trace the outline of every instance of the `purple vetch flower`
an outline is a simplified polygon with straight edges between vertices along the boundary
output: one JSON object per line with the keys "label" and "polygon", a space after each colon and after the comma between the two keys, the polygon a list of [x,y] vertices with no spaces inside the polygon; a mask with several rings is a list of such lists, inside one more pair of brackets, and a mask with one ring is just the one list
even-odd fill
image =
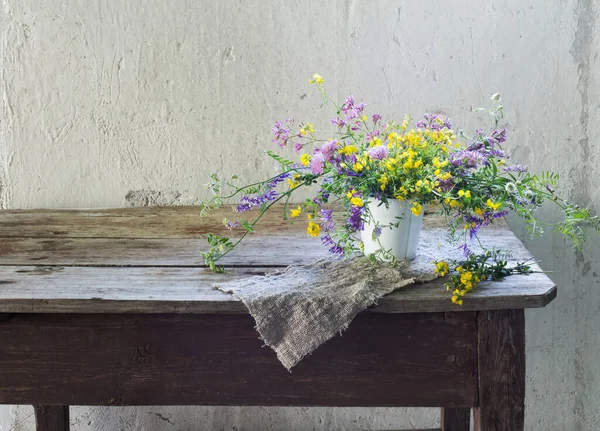
{"label": "purple vetch flower", "polygon": [[507,135],[507,131],[504,127],[504,129],[498,129],[494,130],[488,140],[491,144],[492,142],[495,144],[500,144],[506,141]]}
{"label": "purple vetch flower", "polygon": [[225,225],[228,230],[232,230],[240,226],[240,222],[239,221],[235,221],[227,220],[225,224]]}
{"label": "purple vetch flower", "polygon": [[362,231],[364,228],[364,222],[362,218],[363,207],[352,206],[350,210],[350,217],[346,221],[346,223],[351,230],[356,231]]}
{"label": "purple vetch flower", "polygon": [[370,148],[368,151],[368,154],[372,159],[377,160],[382,160],[386,158],[388,154],[388,150],[386,146],[381,145]]}
{"label": "purple vetch flower", "polygon": [[290,172],[286,172],[277,176],[270,182],[266,184],[263,193],[258,195],[253,196],[245,195],[240,198],[240,201],[236,208],[236,212],[245,212],[250,210],[253,208],[272,201],[276,199],[280,194],[275,190],[276,186],[291,176]]}
{"label": "purple vetch flower", "polygon": [[331,120],[331,122],[333,125],[337,125],[340,128],[346,125],[347,124],[342,118],[338,117],[335,118]]}
{"label": "purple vetch flower", "polygon": [[334,153],[338,145],[338,141],[334,140],[329,140],[331,141],[328,141],[322,146],[321,151],[325,160],[327,161],[331,161]]}
{"label": "purple vetch flower", "polygon": [[350,95],[345,101],[341,109],[343,113],[344,112],[346,115],[354,106],[354,99],[352,95]]}
{"label": "purple vetch flower", "polygon": [[318,152],[314,154],[313,155],[311,159],[311,169],[312,173],[318,175],[323,173],[324,167],[324,156],[322,152]]}
{"label": "purple vetch flower", "polygon": [[514,164],[516,165],[506,166],[502,169],[507,172],[517,172],[522,173],[527,172],[528,168],[527,166],[520,165],[518,164]]}
{"label": "purple vetch flower", "polygon": [[457,247],[457,249],[462,251],[464,256],[467,257],[471,254],[472,254],[471,250],[468,247],[468,245],[465,241],[465,243]]}
{"label": "purple vetch flower", "polygon": [[380,226],[376,226],[373,231],[374,236],[378,238],[381,236],[382,232],[382,228]]}
{"label": "purple vetch flower", "polygon": [[376,114],[376,113],[372,115],[372,120],[374,124],[377,124],[382,118],[383,117],[379,114]]}
{"label": "purple vetch flower", "polygon": [[343,254],[343,249],[340,245],[336,244],[333,245],[333,246],[329,248],[329,252],[333,254],[339,254],[337,255]]}
{"label": "purple vetch flower", "polygon": [[452,165],[456,167],[475,168],[483,164],[487,164],[488,163],[487,159],[481,152],[472,150],[462,150],[452,153],[450,161]]}
{"label": "purple vetch flower", "polygon": [[451,130],[452,128],[451,120],[449,118],[436,114],[425,114],[423,119],[416,123],[416,128],[428,128],[434,130],[438,130],[447,129]]}
{"label": "purple vetch flower", "polygon": [[289,124],[293,121],[289,118],[285,120],[285,125],[281,121],[277,121],[274,125],[272,129],[274,136],[273,142],[277,143],[281,148],[285,147],[290,136],[291,128],[290,130]]}
{"label": "purple vetch flower", "polygon": [[294,151],[297,153],[301,151],[304,147],[303,143],[297,142],[294,147]]}

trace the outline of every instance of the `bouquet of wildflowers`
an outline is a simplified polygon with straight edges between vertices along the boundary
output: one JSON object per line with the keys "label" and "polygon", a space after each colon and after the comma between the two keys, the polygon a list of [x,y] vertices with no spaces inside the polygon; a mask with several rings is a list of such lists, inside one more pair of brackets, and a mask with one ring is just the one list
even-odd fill
{"label": "bouquet of wildflowers", "polygon": [[[600,221],[586,208],[581,208],[562,199],[555,192],[559,176],[548,172],[538,175],[530,173],[526,167],[508,163],[509,158],[501,146],[507,139],[507,130],[497,127],[504,114],[497,95],[492,96],[496,106],[488,112],[494,121],[490,130],[479,129],[471,136],[455,132],[450,120],[440,115],[428,114],[414,124],[408,116],[400,122],[386,121],[377,113],[367,116],[364,102],[357,103],[351,95],[340,106],[330,99],[323,86],[323,78],[316,74],[309,82],[317,85],[325,104],[333,108],[332,131],[317,131],[310,122],[297,124],[291,119],[276,122],[273,128],[274,142],[280,147],[292,146],[299,157],[296,162],[271,151],[266,151],[279,167],[279,171],[270,178],[245,186],[238,185],[236,177],[226,181],[213,175],[211,187],[215,197],[201,205],[203,212],[234,200],[238,219],[224,221],[228,228],[240,232],[237,240],[215,235],[209,235],[210,249],[202,256],[211,269],[220,270],[215,262],[228,253],[248,234],[252,232],[258,220],[277,203],[282,203],[284,219],[306,217],[308,235],[319,238],[334,254],[349,256],[361,250],[360,232],[368,225],[375,226],[372,233],[374,240],[390,225],[378,225],[370,213],[368,203],[374,201],[387,206],[392,199],[408,203],[414,215],[420,215],[427,204],[435,204],[448,219],[448,239],[464,251],[465,261],[435,262],[437,272],[442,276],[451,273],[447,285],[452,293],[452,301],[462,305],[462,297],[484,280],[531,270],[524,263],[508,269],[499,252],[487,250],[483,255],[474,255],[469,248],[470,241],[477,240],[478,231],[511,211],[524,218],[532,234],[540,235],[549,224],[566,236],[578,248],[585,239],[585,225],[591,225],[600,233]],[[552,201],[564,211],[564,219],[554,224],[543,223],[536,217],[536,210],[546,201]],[[294,192],[307,187],[314,189],[314,198],[292,205]],[[371,258],[390,258],[389,253],[382,246]],[[242,216],[252,209],[258,209],[256,216],[249,221]]]}

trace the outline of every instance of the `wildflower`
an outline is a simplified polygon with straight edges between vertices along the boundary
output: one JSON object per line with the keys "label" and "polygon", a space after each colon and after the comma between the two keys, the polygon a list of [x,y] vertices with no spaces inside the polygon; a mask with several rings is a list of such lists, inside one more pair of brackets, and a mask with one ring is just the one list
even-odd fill
{"label": "wildflower", "polygon": [[313,222],[309,222],[308,225],[307,230],[307,234],[313,237],[318,237],[320,233],[321,228],[320,228],[319,224]]}
{"label": "wildflower", "polygon": [[313,174],[319,175],[323,173],[324,167],[324,158],[323,154],[319,152],[319,153],[314,154],[311,160],[311,170]]}
{"label": "wildflower", "polygon": [[329,140],[323,145],[321,149],[321,153],[323,154],[325,160],[330,161],[331,161],[338,144],[338,141],[334,140]]}
{"label": "wildflower", "polygon": [[350,202],[353,206],[358,207],[362,207],[364,204],[361,198],[356,196],[350,199]]}
{"label": "wildflower", "polygon": [[412,203],[413,207],[412,205],[411,211],[414,216],[418,216],[421,214],[422,210],[422,205],[415,201],[415,202]]}
{"label": "wildflower", "polygon": [[307,133],[313,134],[314,132],[314,125],[313,127],[312,123],[307,123],[305,127],[305,131],[306,130],[309,132]]}
{"label": "wildflower", "polygon": [[324,81],[322,76],[318,75],[319,74],[314,74],[312,79],[309,80],[309,84],[313,84],[322,85]]}
{"label": "wildflower", "polygon": [[371,158],[375,160],[382,160],[386,158],[388,153],[387,147],[380,145],[372,147],[368,151],[368,153]]}
{"label": "wildflower", "polygon": [[307,166],[310,164],[311,156],[308,154],[302,154],[302,156],[300,158],[301,163],[303,166]]}
{"label": "wildflower", "polygon": [[461,190],[458,191],[458,196],[460,197],[464,197],[465,199],[469,199],[471,196],[471,194],[469,190],[466,191],[461,189]]}
{"label": "wildflower", "polygon": [[294,218],[298,217],[301,213],[302,210],[300,206],[299,205],[296,209],[292,209],[290,212],[291,217]]}
{"label": "wildflower", "polygon": [[501,203],[495,203],[489,199],[488,199],[486,203],[486,206],[494,211],[496,211],[501,207]]}
{"label": "wildflower", "polygon": [[347,145],[340,150],[340,153],[347,155],[353,154],[358,152],[358,148],[354,145]]}
{"label": "wildflower", "polygon": [[373,114],[372,116],[372,120],[375,124],[379,121],[381,120],[382,116],[378,114]]}
{"label": "wildflower", "polygon": [[389,182],[389,178],[384,174],[377,180],[380,185],[380,188],[383,192]]}
{"label": "wildflower", "polygon": [[516,192],[517,191],[517,187],[514,183],[510,182],[508,182],[505,186],[505,191],[506,189],[507,193],[512,194]]}
{"label": "wildflower", "polygon": [[475,215],[476,214],[480,216],[484,213],[483,212],[481,208],[478,207],[474,208]]}
{"label": "wildflower", "polygon": [[436,263],[436,265],[435,272],[442,277],[449,273],[449,266],[447,262],[443,261],[440,261]]}
{"label": "wildflower", "polygon": [[363,171],[362,170],[364,166],[360,163],[355,163],[353,166],[353,170],[357,172]]}

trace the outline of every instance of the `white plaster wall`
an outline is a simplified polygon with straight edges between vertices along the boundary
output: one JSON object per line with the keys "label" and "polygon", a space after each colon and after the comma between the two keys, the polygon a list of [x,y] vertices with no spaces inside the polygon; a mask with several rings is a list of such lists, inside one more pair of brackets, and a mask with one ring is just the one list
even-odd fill
{"label": "white plaster wall", "polygon": [[[306,78],[316,71],[324,76],[330,93],[340,99],[351,93],[369,102],[369,109],[399,119],[406,113],[443,112],[468,129],[478,124],[468,110],[485,103],[489,94],[501,91],[508,114],[510,145],[517,161],[557,171],[563,176],[565,194],[580,204],[600,208],[600,86],[598,0],[502,0],[487,2],[458,0],[438,1],[288,1],[80,0],[4,0],[0,5],[1,50],[0,111],[0,208],[83,207],[194,203],[206,196],[203,186],[211,172],[235,173],[252,180],[267,174],[273,167],[260,152],[271,147],[271,123],[292,113],[297,119],[325,124],[330,114],[319,108],[319,97]],[[551,234],[543,239],[529,240],[517,219],[511,222],[518,233],[560,287],[558,299],[544,310],[527,311],[527,431],[592,431],[600,428],[600,246],[596,238],[581,255],[573,252],[561,238]],[[437,426],[436,409],[317,409],[152,407],[144,408],[72,408],[73,430],[270,430],[389,429]],[[0,408],[0,431],[34,429],[29,406]]]}

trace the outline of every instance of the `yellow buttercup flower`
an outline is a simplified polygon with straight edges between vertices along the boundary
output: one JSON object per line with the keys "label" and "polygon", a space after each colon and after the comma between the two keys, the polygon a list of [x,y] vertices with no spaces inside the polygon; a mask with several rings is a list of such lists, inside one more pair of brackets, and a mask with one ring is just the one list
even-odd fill
{"label": "yellow buttercup flower", "polygon": [[298,217],[301,213],[302,210],[300,206],[299,205],[296,209],[292,209],[290,212],[291,217],[293,218]]}
{"label": "yellow buttercup flower", "polygon": [[364,204],[361,198],[359,197],[352,197],[350,200],[350,202],[353,206],[358,207],[362,207]]}
{"label": "yellow buttercup flower", "polygon": [[417,202],[413,202],[413,207],[412,205],[411,211],[414,216],[418,216],[421,214],[422,210],[422,205]]}
{"label": "yellow buttercup flower", "polygon": [[319,224],[313,222],[309,222],[308,225],[307,230],[307,234],[313,237],[318,237],[320,233],[321,228],[320,228]]}
{"label": "yellow buttercup flower", "polygon": [[340,150],[340,154],[341,153],[345,155],[349,155],[358,152],[358,148],[354,145],[347,145]]}
{"label": "yellow buttercup flower", "polygon": [[444,261],[441,261],[436,264],[435,272],[442,277],[449,273],[449,265],[448,263]]}
{"label": "yellow buttercup flower", "polygon": [[318,75],[319,74],[314,74],[312,79],[309,80],[309,84],[313,84],[322,85],[324,81],[322,76]]}
{"label": "yellow buttercup flower", "polygon": [[301,163],[303,166],[307,166],[310,164],[311,156],[308,154],[302,154],[300,158]]}
{"label": "yellow buttercup flower", "polygon": [[488,199],[486,203],[486,206],[495,211],[496,211],[501,207],[501,203],[495,203],[489,199]]}

